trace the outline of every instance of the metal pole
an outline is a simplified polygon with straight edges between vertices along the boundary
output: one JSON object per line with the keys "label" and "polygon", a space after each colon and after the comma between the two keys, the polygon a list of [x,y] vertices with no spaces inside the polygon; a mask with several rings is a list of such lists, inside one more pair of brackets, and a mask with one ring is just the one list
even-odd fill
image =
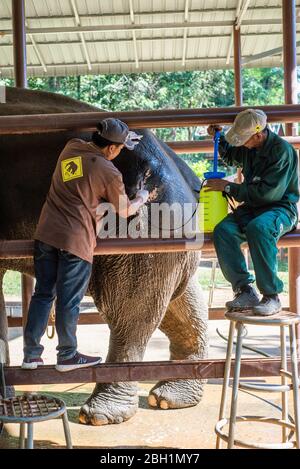
{"label": "metal pole", "polygon": [[23,330],[25,327],[27,322],[29,305],[31,300],[32,295],[34,286],[34,280],[31,276],[24,274],[23,273],[21,277],[22,297],[22,322]]}
{"label": "metal pole", "polygon": [[292,370],[293,399],[294,407],[294,422],[295,426],[296,446],[297,449],[300,449],[300,407],[299,384],[298,361],[297,353],[296,336],[296,328],[295,324],[289,325],[290,345],[291,354]]}
{"label": "metal pole", "polygon": [[[234,337],[235,327],[236,323],[234,321],[230,321],[230,325],[228,339],[225,366],[223,383],[222,390],[221,401],[219,413],[219,421],[224,419],[226,410],[228,390],[229,390],[229,385],[231,366],[232,353]],[[216,449],[221,449],[221,440],[219,436],[217,436],[216,445]]]}
{"label": "metal pole", "polygon": [[[282,19],[283,23],[282,27],[283,31],[283,52],[284,74],[284,80],[285,102],[287,104],[297,104],[297,68],[296,45],[296,11],[295,0],[282,0]],[[296,129],[295,124],[289,122],[286,126],[286,135],[296,135]]]}
{"label": "metal pole", "polygon": [[234,25],[233,27],[234,49],[234,68],[235,90],[235,106],[243,106],[243,100],[242,79],[241,56],[241,48],[240,27],[238,30]]}
{"label": "metal pole", "polygon": [[[82,112],[47,114],[23,115],[0,115],[0,135],[49,132],[64,130],[94,130],[99,121],[109,117],[118,118],[128,124],[130,128],[136,129],[147,128],[159,128],[186,127],[213,124],[232,124],[237,114],[246,109],[250,108],[250,106],[239,107],[233,106],[225,108],[210,108],[188,109],[173,110],[167,109],[152,111],[100,112]],[[255,106],[267,113],[269,122],[300,122],[300,105],[273,105],[269,106]]]}
{"label": "metal pole", "polygon": [[13,34],[13,41],[14,65],[15,83],[16,87],[25,88],[27,87],[27,83],[26,44],[25,16],[25,9],[24,0],[12,0],[12,12]]}
{"label": "metal pole", "polygon": [[[233,29],[234,51],[234,69],[235,91],[235,106],[243,106],[243,93],[242,84],[241,51],[241,45],[240,28],[236,29],[236,27],[234,24]],[[241,168],[237,168],[237,182],[240,183],[242,182],[242,175]]]}
{"label": "metal pole", "polygon": [[[297,70],[296,47],[296,11],[295,0],[283,0],[282,3],[283,54],[284,72],[284,79],[285,101],[286,104],[297,104]],[[298,314],[300,313],[300,252],[299,248],[289,248],[289,290],[290,310]],[[286,135],[296,135],[296,128],[295,124],[289,123],[286,126]],[[300,332],[299,326],[297,326],[297,344],[298,354],[300,350],[299,341]]]}
{"label": "metal pole", "polygon": [[239,381],[240,377],[241,363],[242,352],[243,334],[243,327],[244,327],[242,323],[238,322],[237,325],[237,339],[235,355],[234,375],[232,389],[231,405],[230,414],[229,428],[228,437],[228,449],[232,449],[234,445],[235,437],[234,439],[235,433],[236,419],[238,399]]}
{"label": "metal pole", "polygon": [[[16,87],[23,88],[27,88],[27,72],[26,49],[26,38],[25,15],[25,5],[24,0],[12,0],[12,10],[13,32],[14,69]],[[29,276],[22,274],[21,278],[22,288],[22,316],[23,330],[26,325],[28,313],[28,309],[33,290],[33,279]]]}
{"label": "metal pole", "polygon": [[[214,250],[212,235],[205,233],[204,242],[196,237],[191,239],[185,238],[160,238],[156,239],[148,238],[116,238],[98,239],[97,244],[94,250],[94,255],[138,254],[147,253],[169,252],[192,251],[198,250],[207,251]],[[34,253],[34,240],[0,240],[0,259],[11,259],[32,258]],[[281,237],[276,245],[279,247],[289,247],[296,248],[300,247],[300,230],[295,230]]]}

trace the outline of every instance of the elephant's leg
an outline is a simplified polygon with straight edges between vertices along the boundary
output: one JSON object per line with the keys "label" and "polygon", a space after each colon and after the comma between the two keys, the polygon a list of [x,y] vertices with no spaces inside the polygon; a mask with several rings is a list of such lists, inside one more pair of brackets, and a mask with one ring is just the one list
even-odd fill
{"label": "elephant's leg", "polygon": [[[119,320],[112,325],[110,320],[110,328],[111,330],[109,352],[106,361],[111,363],[116,362],[125,362],[142,361],[146,346],[151,336],[158,325],[166,310],[169,299],[168,298],[165,304],[152,302],[146,302],[140,310],[136,306],[133,301],[129,310],[127,305],[124,311],[120,311],[118,316]],[[101,426],[102,425],[116,423],[121,423],[129,419],[136,413],[138,407],[137,382],[118,382],[114,383],[97,383],[93,392],[81,409],[79,419],[81,423]],[[125,311],[131,311],[132,315],[129,324],[125,319]],[[160,317],[153,317],[153,311],[160,311]]]}
{"label": "elephant's leg", "polygon": [[[170,341],[170,360],[192,360],[205,358],[207,356],[208,342],[208,309],[198,282],[194,276],[190,280],[184,293],[178,298],[171,301],[163,320],[159,328],[167,335]],[[183,379],[174,381],[162,381],[155,385],[150,391],[148,399],[149,405],[153,407],[159,407],[163,409],[188,407],[196,405],[202,398],[204,380],[189,380]]]}

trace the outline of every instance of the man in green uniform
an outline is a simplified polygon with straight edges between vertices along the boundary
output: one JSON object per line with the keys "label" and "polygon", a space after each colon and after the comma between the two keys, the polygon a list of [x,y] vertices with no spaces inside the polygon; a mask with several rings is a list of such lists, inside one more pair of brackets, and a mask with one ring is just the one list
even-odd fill
{"label": "man in green uniform", "polygon": [[[225,135],[221,132],[219,148],[220,156],[227,165],[241,167],[244,179],[241,184],[232,183],[222,179],[213,179],[206,182],[209,190],[222,191],[235,199],[241,205],[215,227],[213,238],[220,266],[224,276],[231,284],[236,297],[225,304],[229,310],[241,310],[252,309],[255,314],[262,316],[274,315],[282,309],[278,295],[283,289],[283,283],[277,276],[277,241],[284,234],[295,228],[298,222],[297,204],[299,196],[297,154],[292,146],[269,129],[267,125],[267,117],[262,110],[248,109],[238,114],[231,129]],[[242,242],[247,242],[253,263],[257,287],[263,296],[261,300],[252,285],[255,279],[249,272],[241,248]],[[213,136],[216,130],[223,131],[219,125],[208,127],[208,133]]]}

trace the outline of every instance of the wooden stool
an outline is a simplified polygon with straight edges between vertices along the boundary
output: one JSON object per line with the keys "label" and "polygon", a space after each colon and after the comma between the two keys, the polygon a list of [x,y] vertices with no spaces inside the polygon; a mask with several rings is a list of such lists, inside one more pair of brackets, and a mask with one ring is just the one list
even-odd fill
{"label": "wooden stool", "polygon": [[[300,448],[300,414],[299,389],[298,362],[296,344],[296,330],[295,326],[300,323],[300,316],[290,312],[283,311],[275,315],[266,317],[256,316],[250,311],[242,312],[226,312],[225,317],[230,320],[230,325],[226,357],[224,377],[219,416],[219,420],[216,425],[215,430],[217,437],[216,447],[220,448],[222,439],[227,442],[227,447],[231,449],[234,445],[242,447],[261,449],[277,449]],[[267,326],[276,326],[280,328],[281,368],[280,372],[281,378],[281,384],[278,385],[253,383],[249,384],[243,383],[239,383],[242,351],[243,333],[244,324],[252,325]],[[253,390],[265,392],[281,392],[282,396],[282,419],[252,416],[254,417],[237,417],[237,402],[239,389]],[[235,430],[236,422],[244,422],[247,421],[254,421],[279,425],[282,427],[282,443],[258,444],[243,441],[235,439]],[[237,330],[237,337],[232,394],[230,410],[229,429],[228,435],[223,432],[223,427],[229,422],[225,417],[225,412],[229,383],[232,353],[234,334],[235,327]],[[288,422],[288,391],[292,391],[293,395],[294,411],[294,423]],[[287,326],[289,330],[291,362],[291,373],[287,371],[286,330]],[[295,433],[295,442],[290,440]],[[288,383],[287,379],[291,379],[291,384]],[[289,429],[290,435],[287,434]]]}

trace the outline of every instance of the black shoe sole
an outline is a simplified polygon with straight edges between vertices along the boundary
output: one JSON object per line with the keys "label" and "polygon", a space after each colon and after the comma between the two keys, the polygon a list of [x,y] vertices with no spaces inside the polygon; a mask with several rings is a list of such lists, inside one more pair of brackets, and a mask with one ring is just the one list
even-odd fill
{"label": "black shoe sole", "polygon": [[256,316],[266,317],[275,315],[282,311],[282,307],[281,306],[278,310],[267,313],[262,313],[258,312],[253,309],[253,314]]}

